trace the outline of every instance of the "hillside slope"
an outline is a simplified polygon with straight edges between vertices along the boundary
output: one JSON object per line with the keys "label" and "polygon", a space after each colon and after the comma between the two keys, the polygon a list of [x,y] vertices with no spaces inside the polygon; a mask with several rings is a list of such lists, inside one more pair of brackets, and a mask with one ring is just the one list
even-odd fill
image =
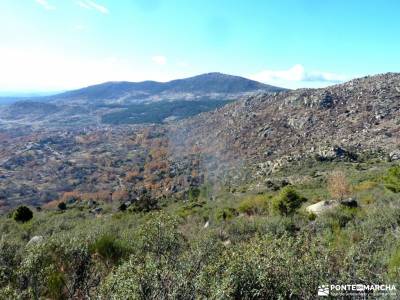
{"label": "hillside slope", "polygon": [[200,186],[207,181],[222,182],[231,169],[237,182],[250,179],[256,182],[278,177],[292,181],[287,176],[291,174],[294,166],[307,168],[308,163],[317,164],[322,161],[344,161],[358,163],[377,161],[395,161],[400,159],[400,106],[400,74],[386,74],[365,78],[357,79],[344,84],[321,89],[307,89],[269,94],[261,93],[227,105],[212,112],[208,112],[177,122],[152,126],[146,125],[93,126],[85,128],[54,129],[50,127],[37,129],[23,127],[0,131],[0,187],[4,201],[3,206],[5,210],[19,203],[33,203],[39,205],[58,198],[70,191],[81,193],[99,193],[108,199],[109,195],[123,191],[134,197],[142,193],[143,188],[151,190],[154,197],[183,195],[191,186]]}
{"label": "hillside slope", "polygon": [[368,155],[397,157],[400,145],[400,74],[390,73],[381,75],[356,79],[346,83],[322,89],[301,89],[293,91],[255,95],[231,104],[212,112],[201,114],[171,127],[171,136],[177,149],[173,152],[181,154],[190,151],[193,147],[213,156],[220,162],[229,162],[235,165],[240,161],[250,164],[256,164],[265,173],[269,173],[294,160],[302,160],[308,157],[315,157],[322,160],[327,159],[344,158],[352,160]]}

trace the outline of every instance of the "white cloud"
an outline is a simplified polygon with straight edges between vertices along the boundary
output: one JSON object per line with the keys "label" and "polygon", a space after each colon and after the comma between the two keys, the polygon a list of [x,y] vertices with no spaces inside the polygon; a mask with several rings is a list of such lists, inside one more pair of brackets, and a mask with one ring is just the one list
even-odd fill
{"label": "white cloud", "polygon": [[158,56],[154,56],[153,55],[152,60],[155,64],[161,65],[165,65],[167,62],[167,61],[166,57],[161,55],[156,55]]}
{"label": "white cloud", "polygon": [[302,65],[298,64],[287,70],[264,70],[254,75],[253,74],[253,78],[257,78],[261,81],[279,80],[296,81],[319,81],[338,82],[346,80],[346,76],[332,73],[316,71],[307,72]]}
{"label": "white cloud", "polygon": [[109,14],[109,12],[108,8],[93,1],[89,0],[84,0],[80,1],[75,2],[81,7],[87,9],[93,9],[103,14]]}
{"label": "white cloud", "polygon": [[350,79],[349,77],[344,75],[326,72],[316,71],[306,71],[304,67],[300,64],[297,64],[292,67],[286,70],[264,70],[255,74],[248,76],[252,79],[266,83],[277,85],[290,88],[305,87],[319,87],[342,82]]}
{"label": "white cloud", "polygon": [[57,8],[54,6],[49,4],[47,0],[35,0],[35,2],[43,7],[44,9],[49,10],[54,10]]}

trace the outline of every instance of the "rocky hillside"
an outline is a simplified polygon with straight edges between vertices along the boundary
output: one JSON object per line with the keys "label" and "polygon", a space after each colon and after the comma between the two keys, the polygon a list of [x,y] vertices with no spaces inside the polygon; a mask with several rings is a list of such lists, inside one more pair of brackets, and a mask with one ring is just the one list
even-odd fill
{"label": "rocky hillside", "polygon": [[259,94],[228,105],[213,112],[204,113],[171,127],[171,136],[176,146],[174,152],[180,155],[195,150],[208,154],[208,159],[233,165],[250,165],[256,167],[259,174],[270,174],[291,162],[312,158],[320,160],[342,159],[359,160],[370,156],[393,159],[400,159],[400,73],[389,73],[381,75],[356,79],[346,83],[322,89],[306,89],[270,94]]}
{"label": "rocky hillside", "polygon": [[[222,183],[225,179],[237,181],[249,178],[259,182],[269,180],[282,180],[293,182],[287,169],[297,166],[303,167],[311,163],[336,160],[358,162],[370,162],[375,159],[392,161],[400,159],[400,74],[385,74],[372,77],[357,79],[347,83],[322,89],[304,89],[270,94],[260,93],[229,104],[211,112],[202,113],[189,119],[154,126],[144,125],[103,125],[62,129],[42,126],[36,128],[23,124],[18,127],[14,121],[9,123],[12,128],[0,130],[0,200],[5,211],[21,202],[38,205],[60,198],[71,192],[99,197],[118,199],[125,195],[131,200],[145,190],[151,191],[154,198],[182,194],[194,186],[200,186],[210,178]],[[230,174],[227,170],[234,170],[235,179]]]}

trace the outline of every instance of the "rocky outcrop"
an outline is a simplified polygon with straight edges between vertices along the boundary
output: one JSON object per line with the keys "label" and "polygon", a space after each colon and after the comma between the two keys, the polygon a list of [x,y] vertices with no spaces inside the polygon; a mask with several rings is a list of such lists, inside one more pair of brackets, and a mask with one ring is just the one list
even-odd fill
{"label": "rocky outcrop", "polygon": [[339,204],[337,201],[333,200],[325,200],[314,204],[307,207],[306,206],[306,211],[307,211],[316,215],[319,215],[325,212],[338,206]]}
{"label": "rocky outcrop", "polygon": [[396,150],[392,151],[389,155],[390,162],[391,161],[393,161],[400,160],[400,150]]}
{"label": "rocky outcrop", "polygon": [[179,136],[179,140],[171,144],[174,148],[173,152],[180,156],[189,154],[193,148],[207,154],[221,165],[235,166],[252,165],[257,174],[264,176],[275,172],[294,161],[301,161],[311,158],[321,160],[338,160],[357,161],[366,156],[395,160],[399,159],[400,133],[399,117],[400,113],[400,75],[394,72],[375,76],[356,79],[349,82],[321,89],[306,89],[268,94],[258,94],[226,106],[213,112],[206,113],[170,126],[171,136]]}

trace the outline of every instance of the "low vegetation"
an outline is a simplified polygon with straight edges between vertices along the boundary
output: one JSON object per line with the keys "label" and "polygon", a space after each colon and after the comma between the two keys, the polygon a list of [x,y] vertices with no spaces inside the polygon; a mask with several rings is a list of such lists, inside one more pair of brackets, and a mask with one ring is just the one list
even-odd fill
{"label": "low vegetation", "polygon": [[[98,202],[95,207],[102,209],[97,211],[82,201],[60,208],[60,205],[33,212],[26,206],[18,207],[12,215],[0,217],[0,299],[7,299],[206,299],[311,299],[315,297],[319,285],[359,283],[370,284],[400,284],[400,240],[398,234],[400,226],[400,200],[395,181],[397,166],[384,164],[377,168],[358,170],[354,164],[325,163],[317,166],[326,178],[315,177],[311,182],[290,184],[277,191],[266,186],[254,188],[250,185],[231,191],[224,186],[213,185],[212,194],[210,184],[188,190],[186,200],[166,199],[155,206],[150,196],[138,200],[138,204]],[[356,208],[342,204],[311,218],[304,208],[317,201],[332,199],[329,193],[333,186],[360,203]],[[339,166],[340,174],[333,183],[332,178]]]}

